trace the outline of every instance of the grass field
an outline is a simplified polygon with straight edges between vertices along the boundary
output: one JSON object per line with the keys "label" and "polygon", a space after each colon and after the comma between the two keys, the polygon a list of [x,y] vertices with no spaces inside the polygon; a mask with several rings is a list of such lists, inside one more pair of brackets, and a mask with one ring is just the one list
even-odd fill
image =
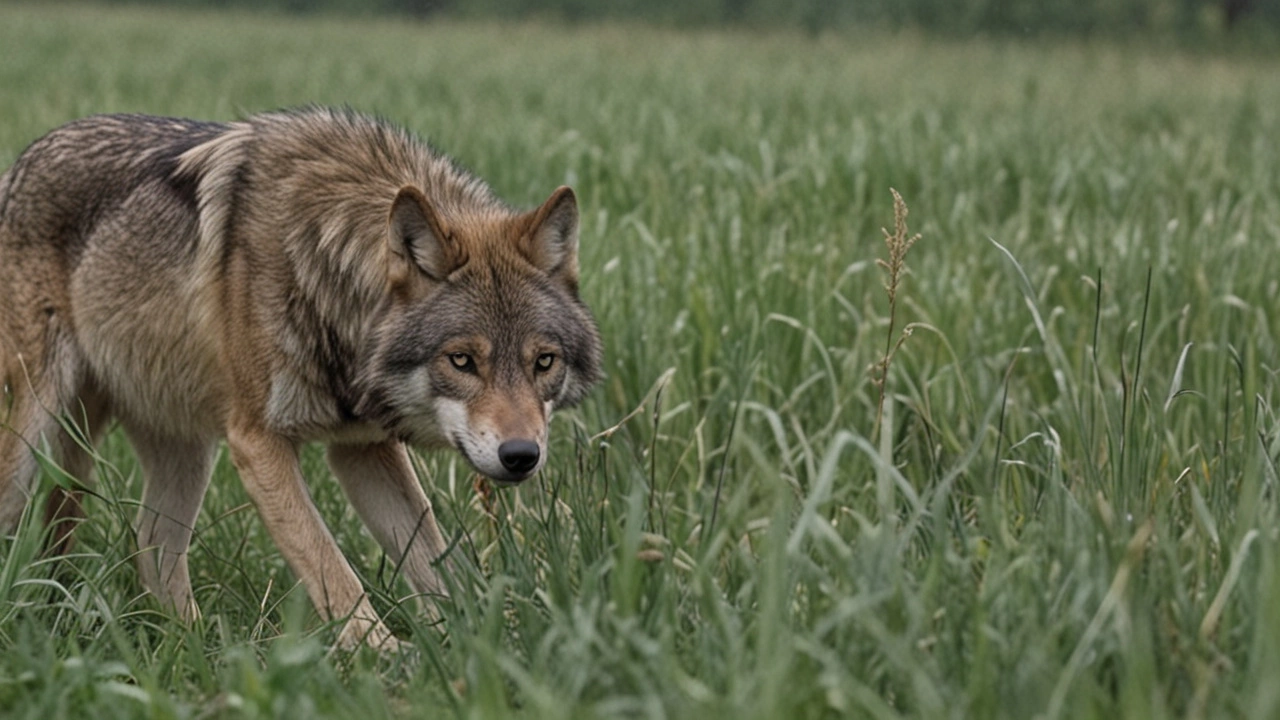
{"label": "grass field", "polygon": [[[458,717],[1011,718],[1278,717],[1280,709],[1280,562],[1277,459],[1280,453],[1280,57],[1223,57],[1117,45],[943,42],[912,36],[825,38],[655,31],[638,28],[405,23],[0,4],[0,167],[46,130],[87,113],[131,111],[220,119],[298,103],[349,104],[413,128],[478,172],[510,201],[531,206],[562,182],[578,188],[583,214],[583,288],[606,337],[608,377],[584,406],[555,420],[552,464],[526,488],[482,496],[455,455],[424,455],[420,469],[462,563],[439,625],[396,601],[408,592],[345,503],[314,448],[305,455],[314,498],[391,624],[418,647],[411,657],[329,652],[335,628],[320,622],[273,546],[224,457],[199,522],[191,572],[205,619],[188,629],[141,593],[131,556],[139,470],[118,435],[103,445],[96,491],[73,558],[41,559],[35,523],[0,544],[0,714],[8,718]],[[890,187],[902,192],[920,240],[907,257],[891,332],[881,259],[894,218]],[[870,370],[909,323],[911,331],[888,368],[882,433],[875,428],[880,395]]]}

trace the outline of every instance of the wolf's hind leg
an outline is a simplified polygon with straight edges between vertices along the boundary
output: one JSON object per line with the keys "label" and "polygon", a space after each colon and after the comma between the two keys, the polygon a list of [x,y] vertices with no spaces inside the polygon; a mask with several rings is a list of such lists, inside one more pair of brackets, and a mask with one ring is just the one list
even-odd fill
{"label": "wolf's hind leg", "polygon": [[174,609],[187,621],[199,615],[191,588],[187,557],[194,526],[208,485],[217,446],[211,441],[168,438],[148,431],[130,427],[127,431],[143,470],[144,488],[137,520],[138,568],[143,585],[165,605]]}
{"label": "wolf's hind leg", "polygon": [[[90,486],[93,471],[94,447],[109,417],[106,401],[96,393],[84,392],[71,410],[61,421],[64,426],[56,438],[55,457],[63,471],[82,486]],[[65,555],[72,549],[74,528],[84,517],[82,503],[83,490],[76,486],[69,487],[59,486],[53,489],[46,501],[44,517],[48,531],[48,552],[55,555]]]}
{"label": "wolf's hind leg", "polygon": [[74,459],[67,468],[69,438],[60,424],[60,417],[75,417],[70,412],[80,394],[80,368],[73,345],[68,339],[60,341],[55,337],[48,346],[28,355],[10,351],[4,353],[5,365],[0,367],[0,385],[4,386],[0,400],[0,532],[9,533],[15,529],[30,499],[39,469],[37,453],[49,450],[54,460],[82,481],[87,469]]}
{"label": "wolf's hind leg", "polygon": [[9,533],[14,531],[27,504],[38,467],[29,443],[39,438],[45,428],[41,428],[31,387],[10,372],[11,368],[0,368],[0,415],[0,532]]}
{"label": "wolf's hind leg", "polygon": [[402,443],[394,441],[371,445],[329,445],[328,462],[349,500],[374,536],[394,562],[400,565],[415,590],[425,595],[445,596],[447,591],[434,566],[445,552],[446,545],[436,523],[432,507],[415,475],[406,449]]}

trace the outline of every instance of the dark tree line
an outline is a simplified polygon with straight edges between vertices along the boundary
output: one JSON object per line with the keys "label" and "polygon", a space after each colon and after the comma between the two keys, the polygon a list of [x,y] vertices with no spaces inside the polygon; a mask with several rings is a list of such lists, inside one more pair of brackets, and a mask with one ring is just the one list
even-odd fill
{"label": "dark tree line", "polygon": [[148,0],[155,3],[184,5],[264,7],[291,12],[338,12],[354,14],[394,14],[424,17],[443,15],[462,17],[548,18],[573,22],[616,19],[637,20],[665,25],[694,26],[794,27],[814,32],[860,26],[901,28],[910,27],[955,34],[1125,34],[1135,32],[1158,32],[1191,35],[1253,27],[1280,31],[1280,0]]}

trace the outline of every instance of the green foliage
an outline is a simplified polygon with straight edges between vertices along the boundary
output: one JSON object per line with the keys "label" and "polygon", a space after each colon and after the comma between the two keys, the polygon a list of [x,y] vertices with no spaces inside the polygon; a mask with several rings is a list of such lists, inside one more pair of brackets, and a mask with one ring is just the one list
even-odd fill
{"label": "green foliage", "polygon": [[[0,548],[0,711],[9,718],[468,717],[1272,717],[1279,711],[1271,680],[1280,674],[1280,566],[1276,498],[1280,204],[1280,63],[1269,57],[1212,57],[1094,42],[1048,46],[898,37],[843,38],[450,22],[432,24],[175,11],[1,5],[0,166],[47,129],[84,114],[127,110],[218,119],[298,103],[347,103],[412,127],[490,180],[503,197],[532,206],[562,181],[576,186],[583,211],[583,288],[607,338],[608,378],[583,408],[555,420],[552,464],[528,487],[482,496],[456,456],[426,455],[420,464],[446,531],[458,534],[454,596],[432,625],[350,511],[314,449],[305,461],[316,502],[394,628],[418,647],[407,658],[328,652],[335,628],[318,622],[223,458],[201,517],[190,565],[204,620],[187,629],[139,592],[128,525],[136,510],[138,469],[122,437],[109,436],[73,557],[40,558],[41,528],[30,522]],[[882,359],[890,314],[876,260],[894,213],[889,187],[901,192],[920,240],[906,260],[896,325],[913,328],[887,372],[882,438],[871,441],[880,396],[867,369]]]}

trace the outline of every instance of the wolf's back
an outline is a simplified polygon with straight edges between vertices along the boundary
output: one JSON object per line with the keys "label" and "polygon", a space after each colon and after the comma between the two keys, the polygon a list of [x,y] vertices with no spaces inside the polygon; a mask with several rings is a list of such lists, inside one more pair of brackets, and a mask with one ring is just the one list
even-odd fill
{"label": "wolf's back", "polygon": [[136,115],[100,115],[73,122],[54,130],[31,144],[0,179],[0,225],[5,231],[6,245],[53,244],[74,263],[94,232],[121,212],[126,202],[145,203],[150,196],[156,202],[195,205],[194,186],[175,173],[181,153],[226,131],[224,124]]}

